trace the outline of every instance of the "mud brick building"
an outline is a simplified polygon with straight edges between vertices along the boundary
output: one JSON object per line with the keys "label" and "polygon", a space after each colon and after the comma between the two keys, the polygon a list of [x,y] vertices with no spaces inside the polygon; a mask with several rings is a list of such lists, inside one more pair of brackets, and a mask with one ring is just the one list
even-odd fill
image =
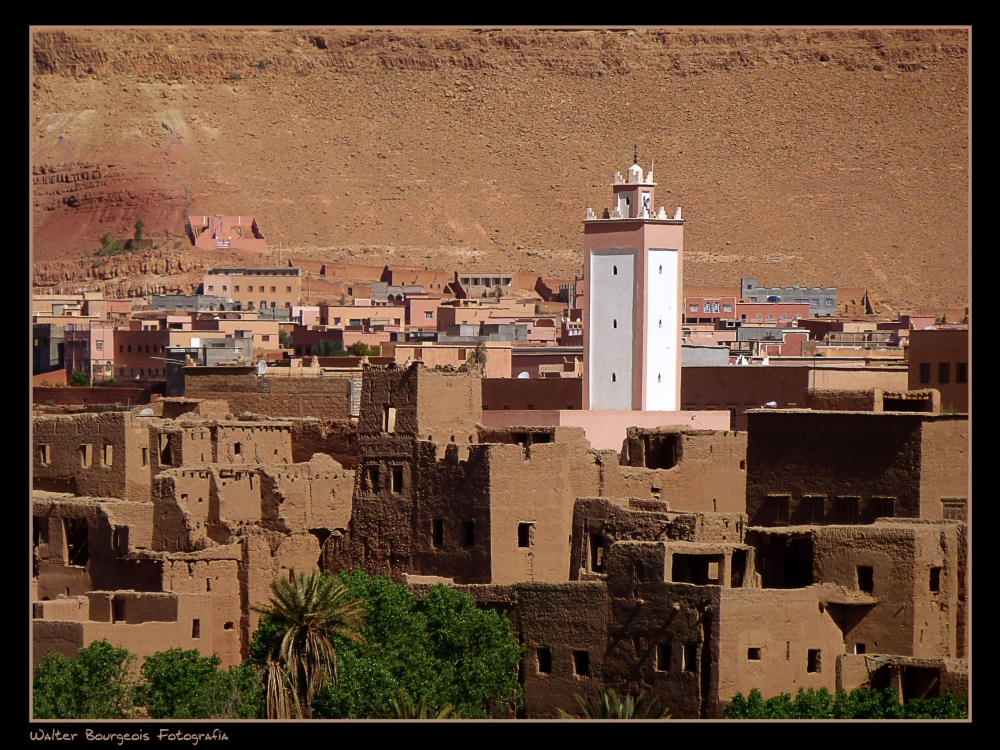
{"label": "mud brick building", "polygon": [[907,351],[909,367],[909,389],[934,388],[940,391],[942,407],[960,413],[968,413],[970,401],[969,363],[971,342],[968,328],[951,329],[913,330],[909,334],[909,345]]}
{"label": "mud brick building", "polygon": [[[922,402],[891,397],[903,394],[884,393],[876,400],[873,393],[871,409],[853,411],[793,409],[748,410],[747,475],[746,511],[753,526],[848,524],[868,524],[880,518],[966,519],[969,481],[969,437],[967,416],[916,411]],[[915,411],[894,411],[889,409],[911,409]],[[862,406],[859,398],[852,406]],[[837,406],[827,401],[823,406]]]}

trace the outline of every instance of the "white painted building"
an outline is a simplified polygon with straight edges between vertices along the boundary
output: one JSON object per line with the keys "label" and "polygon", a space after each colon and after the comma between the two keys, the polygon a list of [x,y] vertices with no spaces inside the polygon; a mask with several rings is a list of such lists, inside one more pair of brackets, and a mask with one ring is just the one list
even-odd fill
{"label": "white painted building", "polygon": [[670,219],[662,206],[654,212],[654,183],[652,171],[646,176],[636,162],[627,170],[627,178],[614,174],[612,209],[606,209],[600,218],[588,207],[584,227],[584,264],[583,293],[579,303],[583,310],[585,376],[583,408],[595,410],[679,411],[680,405],[683,221],[679,207]]}

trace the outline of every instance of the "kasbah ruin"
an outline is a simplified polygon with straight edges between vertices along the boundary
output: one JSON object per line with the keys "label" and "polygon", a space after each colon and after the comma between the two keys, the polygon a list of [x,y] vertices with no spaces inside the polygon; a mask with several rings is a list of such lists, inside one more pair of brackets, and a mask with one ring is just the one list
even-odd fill
{"label": "kasbah ruin", "polygon": [[[36,665],[49,649],[69,655],[100,638],[143,656],[175,646],[221,656],[223,668],[243,661],[272,582],[295,571],[361,570],[390,577],[419,595],[442,582],[509,616],[522,648],[523,719],[552,717],[578,694],[609,689],[654,697],[677,719],[716,719],[736,693],[893,687],[903,699],[969,694],[971,483],[967,198],[967,31],[702,34],[638,32],[458,32],[450,49],[433,43],[434,33],[285,30],[247,36],[244,51],[194,61],[195,31],[35,32],[32,509],[32,654]],[[331,169],[339,196],[309,209],[360,217],[329,228],[330,252],[306,241],[301,206],[279,210],[260,176],[205,177],[189,195],[177,170],[215,161],[202,138],[237,138],[215,96],[237,101],[280,68],[265,43],[292,60],[304,88],[335,72],[352,91],[370,56],[403,46],[374,84],[398,104],[400,79],[418,85],[462,50],[469,65],[441,75],[449,95],[435,106],[459,119],[513,58],[549,44],[553,64],[606,65],[578,50],[604,50],[626,68],[664,44],[690,92],[756,74],[770,91],[792,65],[803,97],[817,75],[862,78],[898,97],[919,78],[935,108],[937,162],[899,147],[946,189],[920,191],[925,224],[846,171],[863,203],[821,209],[823,185],[801,206],[762,195],[773,187],[691,160],[694,124],[661,132],[655,107],[634,91],[629,112],[608,88],[628,70],[580,78],[557,71],[563,113],[588,85],[625,113],[617,128],[604,115],[583,160],[583,125],[552,126],[543,153],[522,153],[496,125],[488,151],[412,107],[414,145],[349,142],[341,135],[359,116],[350,104],[303,127],[310,160],[278,150],[257,167],[308,180]],[[79,91],[113,85],[124,110],[167,105],[153,132],[127,137],[159,158],[86,159],[78,142],[103,144],[85,122],[113,118]],[[858,262],[851,232],[860,220],[902,226],[887,246],[873,227],[868,260]],[[757,73],[710,65],[711,49],[749,46]],[[784,231],[805,244],[779,263],[729,245],[779,248]],[[933,242],[949,259],[907,267],[907,243]],[[52,238],[86,225],[87,258],[60,256],[75,241]],[[408,149],[443,153],[439,173],[398,155]],[[477,256],[455,250],[474,245],[462,227],[474,215],[485,238]],[[535,159],[542,171],[509,196],[500,195]],[[432,202],[467,212],[441,230]],[[287,138],[260,128],[238,148]],[[749,225],[757,240],[721,233],[725,222]],[[542,252],[550,225],[560,236],[561,255]],[[92,257],[104,232],[122,251]],[[55,116],[62,101],[91,115]],[[847,158],[831,135],[827,161]],[[114,123],[106,140],[127,153]],[[824,138],[800,136],[821,153]],[[705,259],[719,245],[731,258]]]}

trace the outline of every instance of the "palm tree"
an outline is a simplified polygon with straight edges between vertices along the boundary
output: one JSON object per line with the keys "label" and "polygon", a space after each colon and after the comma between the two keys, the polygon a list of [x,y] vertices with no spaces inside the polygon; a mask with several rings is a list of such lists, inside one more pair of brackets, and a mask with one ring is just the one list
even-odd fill
{"label": "palm tree", "polygon": [[276,629],[268,646],[267,667],[267,712],[269,718],[311,718],[313,698],[329,681],[336,686],[337,678],[336,652],[330,640],[331,636],[339,636],[361,643],[363,639],[359,630],[365,611],[362,601],[350,597],[348,589],[327,573],[296,574],[292,570],[288,580],[280,579],[273,582],[271,599],[266,605],[254,608]]}
{"label": "palm tree", "polygon": [[427,708],[427,695],[423,695],[418,702],[414,703],[410,697],[404,693],[397,699],[391,699],[392,709],[384,713],[383,718],[398,719],[434,719],[461,718],[453,706],[446,704],[435,714]]}
{"label": "palm tree", "polygon": [[[589,696],[577,695],[575,697],[585,719],[669,719],[670,715],[668,709],[656,714],[655,707],[657,699],[648,700],[645,691],[641,691],[635,699],[628,694],[623,702],[612,688],[596,696]],[[561,719],[569,719],[574,717],[561,709],[557,709]]]}

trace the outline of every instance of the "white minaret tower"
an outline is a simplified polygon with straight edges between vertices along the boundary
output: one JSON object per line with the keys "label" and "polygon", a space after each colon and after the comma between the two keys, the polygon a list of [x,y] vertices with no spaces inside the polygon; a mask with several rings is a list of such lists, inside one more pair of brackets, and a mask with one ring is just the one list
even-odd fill
{"label": "white minaret tower", "polygon": [[595,410],[679,411],[680,405],[683,223],[679,208],[670,219],[663,207],[654,210],[654,183],[652,170],[644,176],[636,155],[625,179],[616,172],[612,186],[614,204],[599,217],[588,207],[584,227],[584,278],[582,302],[584,331],[584,365],[585,371],[583,408]]}

